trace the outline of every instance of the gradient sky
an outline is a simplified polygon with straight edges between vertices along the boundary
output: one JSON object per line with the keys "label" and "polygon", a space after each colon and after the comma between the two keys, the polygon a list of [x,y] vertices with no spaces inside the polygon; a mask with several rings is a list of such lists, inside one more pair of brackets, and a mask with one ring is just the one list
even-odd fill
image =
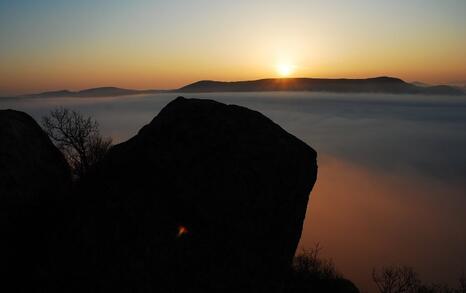
{"label": "gradient sky", "polygon": [[366,77],[384,75],[396,76],[409,81],[419,80],[430,83],[466,83],[466,0],[419,0],[301,1],[201,0],[197,1],[101,0],[62,1],[54,0],[0,0],[0,95],[24,93],[60,89],[77,89],[108,85],[131,88],[174,88],[200,79],[237,80],[277,77],[277,64],[291,64],[294,70],[291,76],[310,77]]}

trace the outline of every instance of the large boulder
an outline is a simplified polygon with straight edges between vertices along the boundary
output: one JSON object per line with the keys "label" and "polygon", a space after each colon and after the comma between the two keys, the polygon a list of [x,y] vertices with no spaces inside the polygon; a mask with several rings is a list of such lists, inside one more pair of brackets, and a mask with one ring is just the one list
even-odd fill
{"label": "large boulder", "polygon": [[44,286],[50,269],[49,265],[52,260],[49,254],[53,237],[56,237],[57,217],[61,207],[60,201],[66,194],[71,185],[71,177],[67,163],[60,151],[56,148],[42,129],[30,116],[22,112],[10,110],[0,110],[0,229],[2,236],[0,247],[0,273],[4,280],[0,283],[1,291],[13,284],[14,292],[30,292],[31,288],[40,288]]}
{"label": "large boulder", "polygon": [[53,144],[46,134],[32,117],[23,112],[12,110],[0,110],[0,200],[4,202],[7,201],[14,203],[27,204],[42,202],[61,194],[62,190],[69,187],[70,179],[70,173],[68,165],[62,154]]}
{"label": "large boulder", "polygon": [[76,217],[72,231],[77,231],[73,241],[76,250],[73,255],[71,279],[65,282],[76,290],[91,292],[274,292],[279,290],[283,278],[288,270],[300,238],[309,195],[317,176],[316,151],[258,112],[239,106],[222,104],[211,100],[189,99],[179,97],[170,103],[133,138],[112,148],[101,163],[96,165],[81,182],[74,205]]}

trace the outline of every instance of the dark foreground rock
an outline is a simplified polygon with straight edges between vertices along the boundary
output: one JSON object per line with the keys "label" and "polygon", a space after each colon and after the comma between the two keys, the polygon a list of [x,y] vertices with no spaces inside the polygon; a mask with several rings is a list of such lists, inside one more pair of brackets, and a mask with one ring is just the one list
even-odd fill
{"label": "dark foreground rock", "polygon": [[301,232],[309,195],[316,179],[317,169],[315,151],[261,114],[242,107],[226,105],[212,101],[178,98],[169,104],[132,139],[114,147],[76,186],[72,186],[69,168],[64,158],[33,119],[23,112],[0,110],[0,227],[2,234],[0,249],[0,291],[5,292],[289,292],[287,280],[290,266]]}
{"label": "dark foreground rock", "polygon": [[63,156],[50,140],[37,123],[27,114],[11,110],[0,110],[0,229],[1,233],[0,250],[0,274],[3,280],[0,284],[0,291],[7,292],[14,292],[27,291],[26,288],[41,288],[45,279],[43,275],[48,272],[51,259],[50,254],[50,244],[56,235],[57,225],[57,213],[61,208],[57,200],[66,194],[72,183],[68,166]]}
{"label": "dark foreground rock", "polygon": [[42,129],[30,116],[22,112],[11,110],[0,110],[0,200],[21,204],[26,203],[41,202],[51,198],[61,193],[63,189],[69,187],[70,177],[69,167],[61,152],[56,148]]}
{"label": "dark foreground rock", "polygon": [[359,289],[349,280],[341,277],[337,278],[328,279],[324,278],[316,278],[313,276],[306,276],[298,275],[294,274],[289,280],[286,286],[286,290],[283,292],[290,293],[360,293]]}
{"label": "dark foreground rock", "polygon": [[74,203],[76,216],[71,231],[77,231],[73,236],[73,256],[68,260],[73,264],[67,276],[67,291],[111,292],[281,292],[282,281],[290,265],[300,238],[309,195],[317,176],[316,152],[308,146],[259,113],[239,106],[226,105],[210,100],[185,99],[180,97],[168,104],[152,122],[141,129],[135,137],[112,148],[103,161],[82,180]]}

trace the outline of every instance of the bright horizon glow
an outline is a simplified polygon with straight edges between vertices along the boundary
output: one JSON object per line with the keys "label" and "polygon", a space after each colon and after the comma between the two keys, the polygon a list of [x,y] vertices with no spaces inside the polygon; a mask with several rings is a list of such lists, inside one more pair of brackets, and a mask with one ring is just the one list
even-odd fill
{"label": "bright horizon glow", "polygon": [[218,1],[201,0],[183,1],[140,0],[62,1],[50,0],[34,1],[28,0],[20,1],[0,0],[0,96],[63,89],[75,90],[104,86],[140,89],[171,89],[204,79],[227,81],[260,79],[277,76],[277,63],[285,58],[293,58],[288,64],[298,66],[290,70],[281,70],[282,74],[304,77],[339,78],[365,78],[379,76],[392,76],[408,81],[419,81],[432,84],[466,84],[466,1],[452,0],[439,1],[433,0],[389,0],[281,1],[277,0],[263,1],[256,0]]}
{"label": "bright horizon glow", "polygon": [[282,77],[288,77],[294,72],[295,66],[292,65],[287,63],[279,63],[277,66],[277,73]]}

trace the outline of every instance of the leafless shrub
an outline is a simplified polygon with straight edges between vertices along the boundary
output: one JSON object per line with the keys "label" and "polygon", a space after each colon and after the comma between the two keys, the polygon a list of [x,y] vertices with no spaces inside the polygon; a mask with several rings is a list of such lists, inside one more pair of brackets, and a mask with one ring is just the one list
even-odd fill
{"label": "leafless shrub", "polygon": [[459,281],[459,287],[457,291],[459,292],[457,293],[466,293],[466,277],[464,273],[463,274],[460,278]]}
{"label": "leafless shrub", "polygon": [[313,248],[303,250],[303,252],[295,257],[294,261],[293,266],[294,271],[299,274],[304,274],[315,277],[317,279],[335,279],[342,278],[341,274],[337,272],[337,271],[333,262],[331,259],[325,259],[320,257],[320,253],[323,248],[317,242]]}
{"label": "leafless shrub", "polygon": [[420,282],[416,274],[412,268],[404,266],[389,266],[387,267],[383,267],[379,270],[373,269],[372,278],[376,285],[380,293],[414,293],[419,286]]}
{"label": "leafless shrub", "polygon": [[459,278],[459,287],[456,289],[451,287],[446,284],[424,284],[418,279],[417,275],[412,268],[404,266],[392,266],[388,267],[383,267],[378,271],[374,268],[372,276],[380,293],[404,293],[402,292],[410,293],[466,293],[466,279],[464,275]]}
{"label": "leafless shrub", "polygon": [[80,177],[84,175],[92,165],[101,160],[112,144],[111,138],[104,138],[100,135],[98,122],[91,117],[85,116],[79,112],[63,108],[58,108],[53,110],[46,116],[42,117],[42,125],[45,131],[55,144],[64,154],[76,176]]}

